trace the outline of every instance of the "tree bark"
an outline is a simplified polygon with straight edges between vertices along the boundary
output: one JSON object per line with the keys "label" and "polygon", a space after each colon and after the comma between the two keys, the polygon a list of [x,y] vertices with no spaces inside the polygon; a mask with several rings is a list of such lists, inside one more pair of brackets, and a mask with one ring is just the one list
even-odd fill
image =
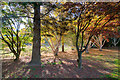
{"label": "tree bark", "polygon": [[19,59],[20,53],[15,54],[14,52],[14,54],[16,58],[15,57],[14,61],[18,61]]}
{"label": "tree bark", "polygon": [[101,33],[99,36],[100,45],[98,46],[100,46],[99,51],[102,51],[102,45],[103,47],[102,40],[103,42],[102,35]]}
{"label": "tree bark", "polygon": [[41,65],[41,59],[40,61],[41,57],[40,51],[41,45],[41,38],[40,34],[41,36],[40,31],[40,27],[41,29],[40,22],[40,4],[36,3],[34,3],[34,22],[33,35],[33,43],[32,54],[32,58],[30,64],[37,65]]}
{"label": "tree bark", "polygon": [[59,48],[61,41],[61,35],[60,37],[60,41],[59,39],[58,44],[56,48],[55,49],[54,56],[58,56]]}
{"label": "tree bark", "polygon": [[62,43],[62,52],[64,52],[64,43]]}
{"label": "tree bark", "polygon": [[89,52],[88,47],[85,52],[87,53],[85,54],[89,54]]}
{"label": "tree bark", "polygon": [[62,52],[64,52],[64,36],[62,36]]}
{"label": "tree bark", "polygon": [[54,53],[54,56],[58,56],[59,48],[57,47]]}
{"label": "tree bark", "polygon": [[102,51],[102,46],[100,45],[99,51]]}
{"label": "tree bark", "polygon": [[93,45],[94,44],[91,45],[92,42],[90,41],[88,45],[88,46],[85,51],[87,55],[88,53],[89,55],[89,50]]}
{"label": "tree bark", "polygon": [[78,64],[78,68],[81,69],[82,67],[82,52],[80,51],[78,51],[78,61],[77,59]]}
{"label": "tree bark", "polygon": [[120,38],[118,38],[118,41],[114,36],[112,44],[116,47],[120,40]]}

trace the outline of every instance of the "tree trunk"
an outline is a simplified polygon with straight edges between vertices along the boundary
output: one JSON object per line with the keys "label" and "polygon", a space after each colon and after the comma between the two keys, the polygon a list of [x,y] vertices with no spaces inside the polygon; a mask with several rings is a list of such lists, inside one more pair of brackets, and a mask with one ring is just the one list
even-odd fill
{"label": "tree trunk", "polygon": [[54,59],[54,64],[56,62],[56,58],[58,55],[58,47],[54,53],[55,58]]}
{"label": "tree trunk", "polygon": [[89,50],[92,46],[91,45],[92,42],[90,41],[88,45],[88,46],[85,51],[87,55],[88,53],[89,55]]}
{"label": "tree trunk", "polygon": [[14,54],[16,58],[15,57],[14,61],[18,61],[19,59],[20,54],[18,53],[16,54],[15,52]]}
{"label": "tree trunk", "polygon": [[57,56],[58,56],[59,48],[61,41],[61,35],[60,37],[60,41],[59,39],[58,44],[55,50],[54,55]]}
{"label": "tree trunk", "polygon": [[85,54],[89,54],[89,52],[88,47],[85,52],[87,53]]}
{"label": "tree trunk", "polygon": [[113,44],[116,48],[116,44],[114,43]]}
{"label": "tree trunk", "polygon": [[62,52],[64,52],[64,36],[62,36]]}
{"label": "tree trunk", "polygon": [[40,22],[40,4],[34,3],[34,22],[33,35],[33,43],[32,54],[32,58],[30,64],[35,65],[41,65],[41,59],[40,61],[41,57],[40,53],[41,43],[41,38],[40,34],[41,36],[40,31],[40,27],[41,29]]}
{"label": "tree trunk", "polygon": [[62,44],[62,52],[64,52],[64,44]]}
{"label": "tree trunk", "polygon": [[78,61],[77,59],[78,64],[78,68],[81,69],[82,67],[82,52],[80,50],[78,53]]}
{"label": "tree trunk", "polygon": [[102,46],[100,45],[99,51],[102,51]]}
{"label": "tree trunk", "polygon": [[54,53],[54,56],[58,56],[59,48],[57,47]]}
{"label": "tree trunk", "polygon": [[103,46],[102,39],[103,41],[102,37],[102,34],[99,35],[100,46],[99,51],[102,51],[102,44]]}

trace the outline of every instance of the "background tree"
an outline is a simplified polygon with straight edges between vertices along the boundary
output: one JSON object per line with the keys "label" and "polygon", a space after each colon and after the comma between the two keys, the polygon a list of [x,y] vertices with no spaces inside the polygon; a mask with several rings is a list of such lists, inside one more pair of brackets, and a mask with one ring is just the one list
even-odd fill
{"label": "background tree", "polygon": [[[7,17],[7,19],[3,21],[3,25],[2,30],[0,33],[1,34],[1,38],[0,39],[6,43],[13,54],[16,56],[15,61],[18,60],[19,60],[20,55],[21,51],[24,51],[24,47],[26,46],[25,43],[29,42],[28,38],[29,40],[29,34],[31,33],[23,32],[23,30],[20,30],[20,26],[22,22],[20,19],[8,19]],[[25,31],[28,29],[24,30]]]}
{"label": "background tree", "polygon": [[[86,50],[85,51],[88,55],[89,51],[89,50],[95,43],[93,39],[91,39]],[[85,33],[84,38],[84,44],[87,44],[87,41],[89,37],[89,34]]]}
{"label": "background tree", "polygon": [[72,30],[71,23],[69,22],[72,22],[68,19],[66,19],[70,16],[68,14],[63,12],[64,8],[62,5],[64,3],[60,2],[62,3],[56,3],[59,4],[59,7],[55,9],[52,13],[53,17],[55,18],[57,23],[58,23],[59,26],[57,27],[60,27],[61,31],[61,37],[62,35],[61,39],[62,47],[62,52],[64,52],[64,45],[65,39],[64,41],[65,37],[65,34],[66,36],[68,32],[71,28]]}
{"label": "background tree", "polygon": [[[112,39],[112,44],[115,46],[116,46],[119,42],[120,41],[120,37],[119,34],[116,35],[116,34],[113,33],[114,37],[110,39]],[[118,32],[119,33],[119,32]]]}
{"label": "background tree", "polygon": [[62,34],[62,30],[60,26],[59,22],[57,22],[57,20],[51,16],[46,16],[46,19],[45,17],[43,21],[42,19],[42,29],[43,27],[42,31],[44,31],[42,33],[47,41],[53,52],[56,57],[58,54],[59,49],[61,41]]}
{"label": "background tree", "polygon": [[97,46],[101,52],[102,50],[102,48],[107,40],[107,42],[110,40],[106,39],[106,37],[101,34],[97,35],[99,36],[94,35],[92,39],[94,40],[96,48]]}

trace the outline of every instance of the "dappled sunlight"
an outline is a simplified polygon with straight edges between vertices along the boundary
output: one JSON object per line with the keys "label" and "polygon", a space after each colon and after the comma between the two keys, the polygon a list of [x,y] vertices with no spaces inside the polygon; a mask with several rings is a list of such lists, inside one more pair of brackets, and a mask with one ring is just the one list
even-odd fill
{"label": "dappled sunlight", "polygon": [[61,58],[72,59],[74,59],[72,60],[77,59],[77,54],[75,50],[68,50],[68,51],[64,53],[65,52],[61,52],[57,55]]}
{"label": "dappled sunlight", "polygon": [[61,61],[64,62],[62,63],[68,65],[72,65],[73,63],[65,61]]}
{"label": "dappled sunlight", "polygon": [[115,63],[104,62],[104,66],[108,67],[109,68],[114,68],[119,66],[114,64]]}
{"label": "dappled sunlight", "polygon": [[51,57],[55,55],[52,53],[42,53],[42,55],[41,53],[42,57]]}
{"label": "dappled sunlight", "polygon": [[[0,16],[1,14],[1,24],[3,24],[0,31],[0,45],[0,55],[2,62],[2,77],[5,78],[25,78],[23,79],[30,78],[86,78],[101,78],[102,75],[107,79],[106,75],[111,78],[118,75],[116,67],[117,68],[120,66],[118,60],[119,62],[118,56],[120,44],[120,35],[119,31],[120,27],[120,19],[119,15],[120,11],[120,2],[113,2],[108,3],[104,2],[88,2],[88,0],[85,2],[74,0],[71,2],[62,2],[59,0],[59,2],[45,2],[41,2],[18,2],[0,1],[0,5],[2,10]],[[74,1],[79,1],[75,3]],[[116,1],[112,0],[110,1]]]}
{"label": "dappled sunlight", "polygon": [[74,75],[77,77],[75,78],[80,78],[80,76],[78,75]]}
{"label": "dappled sunlight", "polygon": [[50,74],[51,73],[47,70],[46,69],[46,74]]}
{"label": "dappled sunlight", "polygon": [[26,75],[28,75],[30,73],[31,69],[28,69],[27,73],[26,71]]}
{"label": "dappled sunlight", "polygon": [[[2,64],[6,67],[3,68],[3,72],[4,76],[2,76],[8,78],[17,77],[21,77],[36,78],[40,77],[47,78],[62,78],[63,76],[67,78],[97,78],[103,75],[104,74],[111,74],[113,68],[114,69],[119,67],[115,64],[114,63],[117,58],[117,55],[119,55],[115,52],[111,52],[103,50],[104,51],[100,51],[96,49],[90,49],[90,53],[89,54],[83,53],[82,62],[83,60],[82,66],[82,70],[79,70],[77,64],[77,54],[76,50],[69,50],[65,52],[59,52],[56,60],[56,64],[51,63],[53,62],[55,57],[53,53],[49,53],[49,52],[46,53],[42,52],[41,58],[42,64],[42,68],[38,67],[29,67],[26,63],[30,62],[31,58],[32,57],[25,54],[20,57],[20,63],[19,61],[16,65],[12,66],[14,64],[13,59],[11,63],[11,61],[5,61],[3,62],[7,64]],[[59,58],[62,62],[62,64],[60,63],[59,65]],[[13,67],[15,69],[12,71]],[[47,63],[49,62],[50,64]],[[39,75],[42,74],[41,76]]]}
{"label": "dappled sunlight", "polygon": [[106,74],[110,74],[110,72],[103,70],[96,70],[99,71],[101,73]]}
{"label": "dappled sunlight", "polygon": [[118,50],[113,50],[107,49],[103,49],[103,51],[114,52],[118,53],[120,51]]}
{"label": "dappled sunlight", "polygon": [[88,67],[94,67],[92,65],[88,65]]}
{"label": "dappled sunlight", "polygon": [[106,54],[108,51],[110,55],[110,52],[112,54],[113,53],[117,53],[118,55],[119,50],[115,50],[107,49],[103,49],[103,51],[99,51],[99,49],[90,49],[90,53],[93,54],[91,53],[95,54],[99,54],[98,53],[102,54]]}

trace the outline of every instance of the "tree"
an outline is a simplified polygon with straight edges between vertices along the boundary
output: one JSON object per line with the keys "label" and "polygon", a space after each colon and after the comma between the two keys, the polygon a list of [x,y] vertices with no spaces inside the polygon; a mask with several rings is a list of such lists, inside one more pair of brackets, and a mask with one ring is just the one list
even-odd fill
{"label": "tree", "polygon": [[38,3],[34,3],[34,20],[33,24],[34,22],[33,35],[33,43],[32,54],[32,58],[30,63],[33,64],[41,64],[40,57],[41,56],[40,54],[40,50],[41,44],[40,46],[41,42],[40,44],[41,40],[41,39],[40,35],[41,37],[40,32],[41,34],[40,29],[41,25],[40,24],[40,4]]}
{"label": "tree", "polygon": [[[20,2],[16,3],[12,2],[7,3],[10,4],[8,5],[13,7],[9,7],[13,10],[10,12],[12,12],[15,14],[10,16],[16,18],[20,17],[18,18],[29,18],[34,19],[32,23],[34,24],[33,33],[33,46],[32,55],[32,59],[30,63],[31,64],[40,64],[40,45],[41,47],[40,43],[41,41],[39,32],[40,33],[41,33],[40,30],[40,24],[39,26],[40,22],[40,18],[41,18],[47,15],[51,11],[55,8],[55,7],[54,3],[53,6],[51,3],[47,2],[46,3],[40,2]],[[44,5],[47,9],[49,5],[49,9],[46,10],[45,14],[40,13],[40,5]],[[36,39],[38,44],[36,44],[36,40],[35,42]],[[31,21],[29,25],[31,26]]]}
{"label": "tree", "polygon": [[43,21],[42,19],[42,33],[45,38],[48,42],[54,54],[54,55],[58,55],[58,52],[61,41],[61,36],[62,38],[61,34],[62,36],[61,31],[61,29],[59,24],[57,23],[55,18],[48,16],[47,15]]}
{"label": "tree", "polygon": [[[88,55],[89,51],[89,50],[95,43],[93,39],[91,39],[86,50],[85,51]],[[84,38],[84,44],[87,44],[87,41],[89,37],[89,36],[90,35],[85,33]],[[92,36],[92,38],[93,38],[93,37]]]}
{"label": "tree", "polygon": [[101,35],[103,34],[100,34],[96,36],[95,34],[92,39],[94,40],[95,44],[99,49],[101,52],[102,50],[102,48],[107,40],[108,43],[109,40],[105,38],[107,37],[103,36]]}
{"label": "tree", "polygon": [[68,18],[68,14],[63,12],[64,7],[62,5],[63,3],[62,2],[57,4],[59,4],[59,7],[54,10],[54,12],[52,12],[53,17],[57,20],[56,21],[59,26],[57,27],[60,27],[61,33],[61,38],[62,48],[62,52],[64,52],[64,45],[65,39],[64,41],[65,37],[63,36],[67,35],[68,32],[71,28],[71,24],[69,20],[66,18]]}
{"label": "tree", "polygon": [[[43,26],[43,30],[44,32],[42,33],[46,33],[44,35],[50,46],[55,56],[57,56],[58,55],[59,47],[62,39],[62,49],[64,49],[64,36],[70,28],[68,24],[69,22],[66,18],[65,14],[60,10],[63,8],[61,7],[60,4],[61,6],[60,2],[59,5],[60,7],[56,8],[51,14],[53,15],[49,15],[43,18],[45,19],[41,20],[44,21],[42,23],[44,24],[41,24],[45,26]],[[64,16],[62,15],[64,14]]]}
{"label": "tree", "polygon": [[111,39],[113,39],[112,44],[115,46],[119,43],[120,39],[120,38],[116,39],[115,37],[113,38]]}
{"label": "tree", "polygon": [[[41,66],[41,60],[40,62],[41,57],[40,59],[41,53],[40,55],[41,41],[41,33],[40,35],[41,31],[41,19],[39,18],[43,17],[49,13],[49,12],[55,8],[55,5],[53,5],[50,3],[49,2],[47,7],[50,6],[48,7],[52,6],[51,7],[48,11],[48,12],[42,15],[40,15],[40,5],[44,4],[42,2],[36,3],[38,2],[32,4],[34,4],[34,20],[33,24],[34,22],[33,35],[33,44],[32,55],[32,59],[30,63],[31,64],[40,64]],[[51,9],[52,7],[53,9]]]}
{"label": "tree", "polygon": [[[1,34],[1,38],[0,39],[6,43],[11,51],[16,57],[14,61],[20,60],[19,59],[21,51],[24,51],[25,43],[30,42],[26,40],[30,39],[29,38],[29,33],[23,32],[23,30],[20,30],[20,26],[21,20],[19,19],[8,19],[4,21],[3,24],[2,30],[0,34]],[[28,29],[24,30],[25,31]],[[17,23],[19,24],[16,24]]]}
{"label": "tree", "polygon": [[56,56],[58,56],[59,49],[61,41],[61,36],[62,38],[61,33],[61,31],[59,26],[58,25],[54,20],[50,19],[50,18],[48,15],[47,18],[49,20],[42,20],[42,37],[43,35],[46,41],[47,41],[49,45],[52,50],[53,53],[55,57],[54,62],[56,61]]}
{"label": "tree", "polygon": [[[114,19],[115,15],[117,15],[119,12],[119,8],[120,4],[118,3],[111,3],[113,4],[107,3],[84,3],[86,2],[82,3],[82,2],[80,3],[76,3],[68,2],[63,5],[67,8],[66,11],[70,11],[71,9],[71,13],[79,15],[78,16],[77,20],[76,37],[76,47],[78,55],[78,66],[81,70],[82,65],[81,67],[82,63],[82,53],[86,50],[91,39],[93,35],[97,32],[96,29],[97,27],[101,28],[108,25],[107,24],[107,23]],[[89,32],[89,37],[86,44],[82,44],[84,43],[84,34],[86,31]],[[78,42],[79,44],[79,39],[80,33],[82,37],[81,40],[81,45],[79,48]],[[106,16],[108,16],[108,20],[107,18],[102,24],[101,26],[100,22],[104,19],[105,19]],[[78,7],[73,7],[73,6],[77,6]],[[108,10],[108,6],[110,7]],[[82,47],[85,46],[85,48]]]}
{"label": "tree", "polygon": [[93,41],[90,41],[86,50],[85,50],[87,54],[89,53],[89,49],[95,44],[91,42]]}
{"label": "tree", "polygon": [[112,39],[112,43],[116,48],[116,46],[119,42],[120,41],[120,37],[119,34],[117,35],[113,33],[114,37],[110,39]]}
{"label": "tree", "polygon": [[26,26],[25,32],[22,33],[20,32],[24,30],[21,30],[20,29],[20,25],[22,24],[26,24],[23,20],[19,18],[15,18],[14,14],[15,15],[13,10],[11,8],[7,3],[3,2],[2,4],[4,4],[2,5],[7,7],[3,9],[2,12],[2,22],[3,24],[2,31],[0,31],[0,35],[1,35],[0,39],[5,42],[8,46],[10,50],[16,57],[14,60],[15,61],[19,60],[20,55],[21,51],[24,51],[24,47],[26,42],[29,42],[27,41],[29,38],[29,33],[26,33],[27,28],[29,27]]}

